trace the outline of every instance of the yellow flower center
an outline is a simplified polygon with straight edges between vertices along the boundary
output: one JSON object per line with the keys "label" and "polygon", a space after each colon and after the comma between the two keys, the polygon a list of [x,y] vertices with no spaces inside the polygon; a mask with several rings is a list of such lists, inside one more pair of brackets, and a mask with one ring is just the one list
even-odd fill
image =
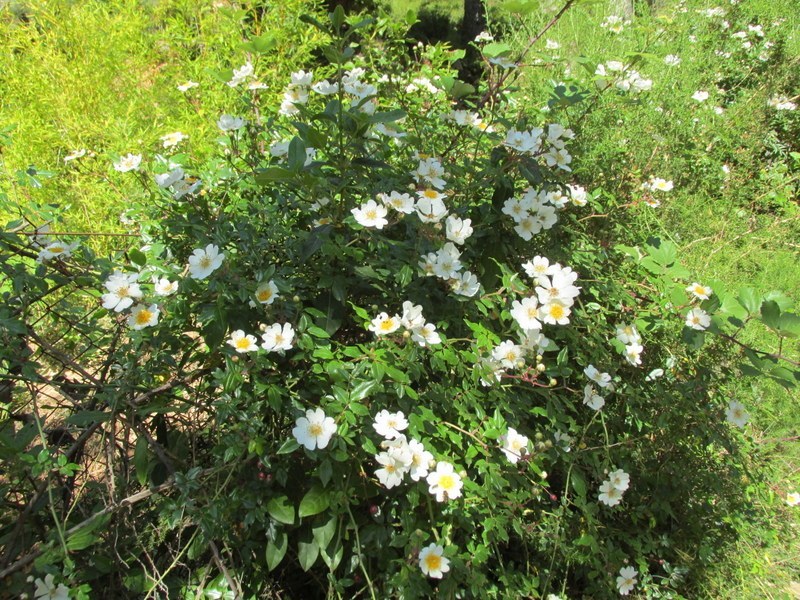
{"label": "yellow flower center", "polygon": [[237,349],[248,349],[250,346],[250,341],[245,337],[243,337],[236,340],[235,345]]}
{"label": "yellow flower center", "polygon": [[561,319],[564,315],[564,308],[559,304],[553,304],[550,308],[549,312],[551,316],[555,319]]}
{"label": "yellow flower center", "polygon": [[705,295],[705,288],[702,286],[695,286],[694,290],[697,295]]}
{"label": "yellow flower center", "polygon": [[376,219],[377,217],[377,211],[374,209],[369,209],[365,214],[366,218],[372,220]]}
{"label": "yellow flower center", "polygon": [[308,429],[309,434],[314,437],[318,437],[323,433],[323,429],[321,425],[314,423],[316,424],[311,424]]}
{"label": "yellow flower center", "polygon": [[64,252],[64,247],[62,246],[51,246],[48,251],[52,253],[56,254]]}
{"label": "yellow flower center", "polygon": [[137,325],[145,325],[151,321],[153,314],[152,312],[146,309],[141,309],[137,314],[135,318]]}
{"label": "yellow flower center", "polygon": [[425,558],[425,562],[426,566],[429,571],[437,571],[441,569],[442,563],[442,557],[435,553],[429,553]]}
{"label": "yellow flower center", "polygon": [[284,340],[284,336],[281,334],[276,334],[275,339],[275,346],[283,344]]}
{"label": "yellow flower center", "polygon": [[117,296],[121,298],[128,297],[130,294],[129,287],[127,286],[123,286],[119,288],[117,292]]}
{"label": "yellow flower center", "polygon": [[393,319],[388,319],[383,321],[380,325],[380,329],[383,331],[389,331],[394,327],[394,323]]}
{"label": "yellow flower center", "polygon": [[439,193],[434,190],[428,189],[426,189],[423,193],[424,196],[431,199],[435,199],[439,197]]}
{"label": "yellow flower center", "polygon": [[439,487],[445,490],[451,490],[455,485],[455,481],[452,475],[446,474],[440,476],[439,481]]}
{"label": "yellow flower center", "polygon": [[533,319],[537,317],[538,312],[536,308],[528,308],[527,311],[528,318]]}
{"label": "yellow flower center", "polygon": [[203,269],[208,269],[212,264],[212,260],[209,256],[204,256],[199,262],[199,266]]}
{"label": "yellow flower center", "polygon": [[505,355],[505,359],[512,362],[515,362],[517,358],[517,354],[513,351],[510,351]]}
{"label": "yellow flower center", "polygon": [[266,302],[272,297],[273,293],[268,287],[267,289],[262,290],[257,293],[257,299],[261,302]]}

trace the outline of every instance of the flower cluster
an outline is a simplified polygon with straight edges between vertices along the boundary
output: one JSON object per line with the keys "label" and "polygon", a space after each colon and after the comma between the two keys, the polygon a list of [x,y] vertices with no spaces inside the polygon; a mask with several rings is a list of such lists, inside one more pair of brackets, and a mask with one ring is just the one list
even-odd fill
{"label": "flower cluster", "polygon": [[616,327],[616,339],[624,345],[624,349],[623,354],[628,363],[634,366],[641,366],[641,355],[643,351],[643,347],[641,343],[641,337],[635,325],[627,324],[623,324]]}
{"label": "flower cluster", "polygon": [[599,81],[608,85],[614,85],[619,91],[637,93],[651,90],[653,84],[652,80],[643,78],[638,71],[629,68],[623,63],[619,61],[610,61],[598,64],[595,73],[600,79]]}
{"label": "flower cluster", "polygon": [[596,411],[601,410],[605,404],[605,398],[596,392],[595,385],[610,392],[613,391],[613,387],[611,375],[604,372],[600,372],[597,368],[590,364],[584,370],[584,375],[593,383],[587,384],[584,388],[584,395],[583,404]]}
{"label": "flower cluster", "polygon": [[403,304],[403,313],[402,317],[398,315],[389,316],[387,313],[383,312],[373,319],[368,329],[373,332],[376,336],[387,335],[395,332],[402,326],[413,341],[423,347],[441,343],[441,339],[434,324],[426,322],[422,312],[422,305],[416,305],[406,300]]}
{"label": "flower cluster", "polygon": [[572,171],[568,165],[572,162],[572,157],[566,149],[566,144],[576,136],[571,129],[565,128],[561,124],[554,123],[547,126],[546,130],[542,128],[534,128],[523,132],[513,128],[508,130],[503,145],[521,154],[543,158],[548,167],[555,167],[567,171]]}
{"label": "flower cluster", "polygon": [[173,199],[178,200],[182,199],[186,195],[195,193],[201,185],[201,180],[187,176],[182,168],[176,165],[167,172],[155,176],[156,183],[160,188],[165,189],[171,188]]}
{"label": "flower cluster", "polygon": [[630,476],[624,470],[620,469],[609,473],[607,480],[603,482],[600,487],[600,492],[598,496],[599,501],[609,506],[614,506],[619,504],[625,491],[629,488],[630,480]]}

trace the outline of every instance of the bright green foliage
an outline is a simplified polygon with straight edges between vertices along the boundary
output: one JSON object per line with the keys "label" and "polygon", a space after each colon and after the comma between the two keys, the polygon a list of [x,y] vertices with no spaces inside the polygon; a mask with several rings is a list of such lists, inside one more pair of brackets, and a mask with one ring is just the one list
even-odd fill
{"label": "bright green foliage", "polygon": [[[201,151],[143,146],[139,170],[112,172],[107,166],[134,148],[109,149],[105,170],[138,196],[136,236],[124,253],[107,260],[62,235],[58,251],[33,234],[42,217],[21,203],[25,219],[8,224],[1,237],[3,306],[0,318],[3,405],[23,419],[0,423],[0,451],[8,463],[0,537],[10,549],[5,560],[28,559],[38,577],[52,571],[84,596],[255,597],[283,593],[292,597],[619,597],[617,574],[627,565],[636,569],[634,592],[644,597],[696,597],[706,570],[752,515],[751,441],[738,430],[728,389],[746,375],[797,390],[799,369],[786,345],[797,339],[797,316],[789,298],[748,285],[714,282],[704,295],[675,240],[633,231],[651,208],[632,198],[661,192],[640,188],[656,170],[617,188],[593,169],[591,142],[581,138],[581,121],[605,113],[612,92],[592,85],[528,86],[550,104],[545,114],[521,95],[504,96],[508,70],[488,61],[510,55],[502,46],[489,46],[486,77],[474,90],[458,80],[453,64],[464,54],[439,45],[408,52],[399,24],[336,12],[299,19],[315,51],[276,65],[281,74],[268,93],[225,85],[250,55],[256,79],[272,72],[269,53],[280,47],[279,33],[255,27],[230,68],[203,84],[231,102],[203,115],[203,127],[185,131]],[[402,460],[415,440],[438,462],[415,480],[410,461],[396,486],[382,459]],[[433,206],[440,191],[448,213],[470,221],[475,232],[460,239]],[[418,557],[431,544],[443,546],[442,577],[426,576]],[[383,439],[383,410],[407,416],[402,441]],[[75,487],[77,447],[103,469]],[[391,192],[408,193],[417,207],[406,213],[382,206]],[[558,264],[543,280],[523,266],[536,255]],[[53,436],[53,411],[63,415],[73,439]],[[13,591],[28,590],[21,567],[7,571]],[[312,79],[343,84],[329,95],[309,88]],[[29,172],[9,190],[18,195],[33,189]],[[519,304],[534,299],[547,309],[522,314]],[[546,339],[519,324],[536,317]],[[756,328],[765,332],[757,345],[743,337]],[[550,124],[574,125],[577,139]],[[161,277],[178,285],[161,293]],[[406,302],[421,307],[420,322]]]}

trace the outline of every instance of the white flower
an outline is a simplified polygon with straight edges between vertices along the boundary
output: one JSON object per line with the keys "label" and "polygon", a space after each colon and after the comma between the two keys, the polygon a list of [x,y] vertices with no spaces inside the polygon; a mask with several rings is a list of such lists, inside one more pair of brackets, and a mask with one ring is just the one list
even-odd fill
{"label": "white flower", "polygon": [[494,40],[494,37],[488,32],[484,31],[480,33],[474,38],[475,43],[476,42],[490,42]]}
{"label": "white flower", "polygon": [[66,163],[81,158],[86,155],[87,151],[86,149],[81,149],[73,151],[63,158],[63,162]]}
{"label": "white flower", "polygon": [[380,483],[388,489],[401,484],[404,476],[409,466],[410,456],[408,452],[399,451],[396,449],[390,449],[390,451],[378,453],[375,457],[376,460],[381,467],[375,473]]}
{"label": "white flower", "polygon": [[402,435],[400,432],[408,427],[408,422],[403,412],[391,413],[386,410],[381,410],[376,416],[373,425],[373,427],[378,434],[387,439],[393,439]]}
{"label": "white flower", "polygon": [[709,327],[711,322],[710,315],[705,311],[699,308],[692,308],[686,316],[686,320],[685,322],[686,326],[696,330],[702,331]]}
{"label": "white flower", "polygon": [[177,132],[170,133],[161,137],[162,144],[164,148],[171,148],[179,144],[183,140],[188,138],[188,136],[179,131]]}
{"label": "white flower", "polygon": [[155,175],[155,179],[158,186],[162,188],[168,188],[184,178],[185,172],[181,167],[177,167],[168,172]]}
{"label": "white flower", "polygon": [[371,321],[371,325],[367,328],[378,336],[390,334],[396,331],[401,325],[401,320],[398,315],[390,316],[385,312],[381,312],[378,316]]}
{"label": "white flower", "polygon": [[560,48],[560,44],[558,42],[548,39],[547,38],[545,46],[545,49],[550,50],[555,50]]}
{"label": "white flower", "polygon": [[178,201],[186,195],[194,193],[201,185],[201,180],[194,180],[190,178],[186,178],[175,183],[173,187],[173,198]]}
{"label": "white flower", "polygon": [[129,326],[136,330],[140,330],[150,326],[154,326],[158,323],[159,310],[156,304],[152,304],[148,306],[140,304],[133,308],[127,322]]}
{"label": "white flower", "polygon": [[422,549],[419,554],[419,566],[425,576],[437,579],[441,579],[444,573],[450,571],[449,560],[443,556],[444,548],[432,542],[430,545]]}
{"label": "white flower", "polygon": [[787,505],[792,507],[800,505],[800,493],[795,492],[787,493],[785,501]]}
{"label": "white flower", "polygon": [[522,266],[528,276],[532,278],[539,285],[543,285],[539,282],[546,276],[551,275],[560,270],[560,265],[557,263],[551,266],[548,259],[546,257],[536,256],[529,261],[523,264]]}
{"label": "white flower", "polygon": [[296,420],[296,426],[293,428],[292,433],[298,443],[304,446],[309,450],[314,450],[315,448],[324,449],[328,444],[331,438],[336,432],[337,428],[334,419],[326,416],[324,412],[320,407],[314,410],[307,410],[305,417],[301,417]]}
{"label": "white flower", "polygon": [[508,130],[506,138],[503,144],[519,152],[523,153],[534,154],[539,151],[541,147],[543,130],[538,128],[528,131],[519,131],[513,128]]}
{"label": "white flower", "polygon": [[439,334],[436,330],[435,325],[431,323],[427,323],[420,327],[416,328],[412,330],[412,340],[421,346],[424,347],[441,343],[441,338]]}
{"label": "white flower", "polygon": [[523,356],[523,351],[521,347],[513,343],[513,341],[508,340],[501,343],[492,350],[492,358],[501,365],[506,368],[511,369],[517,368],[518,364],[517,363],[521,361]]}
{"label": "white flower", "polygon": [[645,381],[653,381],[658,378],[662,377],[664,374],[664,370],[660,368],[655,368],[657,369],[653,369],[645,378]]}
{"label": "white flower", "polygon": [[187,92],[188,90],[199,86],[199,83],[190,80],[184,83],[177,86],[177,89],[182,92]]}
{"label": "white flower", "polygon": [[434,462],[434,458],[432,454],[425,449],[422,443],[417,440],[413,439],[408,442],[408,449],[411,454],[411,464],[409,468],[409,475],[413,481],[418,481],[422,478],[427,477],[430,468]]}
{"label": "white flower", "polygon": [[611,382],[611,375],[607,373],[602,373],[597,370],[594,366],[591,364],[584,369],[584,373],[586,377],[595,382],[598,386],[602,388],[606,388],[610,386]]}
{"label": "white flower", "polygon": [[630,480],[630,476],[623,469],[619,469],[608,474],[608,481],[617,489],[623,492],[629,488]]}
{"label": "white flower", "polygon": [[520,434],[513,428],[509,428],[506,434],[500,437],[501,446],[501,450],[512,464],[516,464],[519,460],[528,454],[528,445],[529,441],[527,437]]}
{"label": "white flower", "polygon": [[726,420],[729,422],[734,424],[739,427],[744,427],[750,419],[750,417],[746,411],[744,405],[737,401],[731,401],[726,411]]}
{"label": "white flower", "polygon": [[656,191],[667,192],[673,190],[673,182],[670,180],[665,180],[661,178],[653,178],[650,182],[650,189]]}
{"label": "white flower", "polygon": [[102,296],[103,304],[103,308],[120,312],[132,306],[135,299],[140,299],[143,295],[137,281],[138,277],[138,273],[126,274],[116,271],[105,281],[104,285],[109,292]]}
{"label": "white flower", "polygon": [[605,399],[595,392],[594,388],[591,384],[587,384],[584,389],[584,398],[583,403],[596,411],[601,410],[605,404]]}
{"label": "white flower", "polygon": [[628,595],[637,582],[637,572],[635,568],[631,566],[620,568],[619,574],[620,573],[616,580],[618,590],[621,595]]}
{"label": "white flower", "polygon": [[616,339],[618,340],[623,344],[641,343],[641,337],[634,325],[626,324],[616,325]]}
{"label": "white flower", "polygon": [[696,298],[702,300],[708,300],[710,296],[713,292],[712,288],[708,287],[696,282],[694,282],[686,288],[686,291],[693,295]]}
{"label": "white flower", "polygon": [[178,290],[178,281],[171,282],[166,278],[159,278],[155,276],[152,279],[154,286],[154,292],[160,296],[168,296],[174,293]]}
{"label": "white flower", "polygon": [[410,330],[422,327],[425,323],[424,317],[422,314],[423,307],[420,305],[415,305],[409,301],[404,301],[403,306],[403,314],[401,320],[402,326]]}
{"label": "white flower", "polygon": [[426,480],[429,485],[429,493],[433,494],[438,502],[442,502],[460,497],[463,484],[461,480],[461,476],[455,472],[452,464],[445,462],[439,462],[436,466],[436,470],[428,474]]}
{"label": "white flower", "polygon": [[562,300],[557,299],[549,301],[540,307],[539,312],[539,317],[545,324],[557,324],[564,325],[569,324],[569,316],[571,313],[571,308]]}
{"label": "white flower", "polygon": [[359,224],[365,227],[374,227],[382,230],[384,226],[388,224],[388,220],[385,218],[388,213],[387,208],[381,204],[377,204],[374,200],[370,200],[358,208],[351,209],[351,212]]}
{"label": "white flower", "polygon": [[117,161],[113,163],[114,169],[120,172],[126,172],[134,170],[138,170],[143,156],[130,153],[122,157]]}
{"label": "white flower", "polygon": [[247,334],[242,330],[235,330],[231,335],[227,343],[230,345],[239,353],[253,352],[258,350],[257,339],[254,335]]}
{"label": "white flower", "polygon": [[60,584],[56,587],[53,574],[46,574],[44,581],[38,577],[34,581],[35,587],[34,596],[35,600],[68,600],[70,591],[64,584]]}
{"label": "white flower", "polygon": [[270,281],[262,283],[258,286],[255,292],[255,296],[257,301],[262,304],[271,305],[279,295],[279,291],[274,281],[270,280]]}
{"label": "white flower", "polygon": [[254,69],[249,60],[245,64],[238,69],[233,69],[233,75],[231,80],[227,82],[227,85],[231,87],[235,87],[254,75]]}
{"label": "white flower", "polygon": [[220,267],[225,257],[224,253],[220,253],[218,247],[213,244],[208,244],[205,249],[195,249],[188,260],[189,276],[195,279],[204,279],[209,276],[212,272]]}
{"label": "white flower", "polygon": [[404,214],[410,214],[415,211],[414,198],[406,193],[401,193],[393,190],[390,194],[379,194],[378,198],[384,205]]}
{"label": "white flower", "polygon": [[425,190],[415,204],[415,209],[418,216],[423,223],[437,223],[443,219],[448,213],[446,206],[440,197],[431,197],[435,194],[442,196],[433,190]]}
{"label": "white flower", "polygon": [[614,506],[620,503],[623,493],[622,491],[612,485],[610,481],[605,481],[600,487],[600,493],[598,496],[599,501],[609,506]]}
{"label": "white flower", "polygon": [[636,366],[641,365],[641,354],[643,351],[643,346],[640,344],[635,342],[630,344],[626,345],[625,350],[625,357],[628,362],[632,365]]}
{"label": "white flower", "polygon": [[515,300],[512,305],[511,315],[523,330],[538,330],[542,328],[542,323],[538,320],[539,312],[539,304],[535,297],[524,298],[520,301]]}
{"label": "white flower", "polygon": [[311,86],[313,79],[313,72],[307,72],[303,70],[300,70],[291,74],[291,81],[289,85],[291,87],[307,87]]}
{"label": "white flower", "polygon": [[790,101],[788,97],[784,96],[775,96],[770,98],[767,105],[777,110],[795,110],[797,107],[796,103]]}
{"label": "white flower", "polygon": [[545,276],[541,276],[536,279],[538,284],[535,290],[540,303],[545,304],[549,302],[559,301],[569,307],[574,303],[574,299],[580,294],[580,289],[573,283],[578,279],[578,275],[568,267],[555,272],[549,277]]}
{"label": "white flower", "polygon": [[691,97],[696,101],[699,102],[703,102],[709,98],[709,93],[705,91],[701,90],[697,90]]}
{"label": "white flower", "polygon": [[53,241],[40,250],[37,260],[39,262],[46,261],[55,258],[65,258],[71,255],[72,251],[80,245],[76,242],[69,244],[58,241]]}
{"label": "white flower", "polygon": [[664,57],[664,63],[668,66],[676,66],[680,64],[681,60],[679,56],[672,54],[670,54]]}
{"label": "white flower", "polygon": [[339,83],[330,83],[327,79],[318,82],[312,85],[312,90],[322,95],[330,95],[338,93],[339,89]]}
{"label": "white flower", "polygon": [[467,239],[472,235],[473,229],[471,225],[471,219],[462,219],[454,215],[447,216],[446,225],[446,238],[456,244],[463,245]]}
{"label": "white flower", "polygon": [[431,157],[420,159],[418,166],[412,174],[418,183],[426,182],[435,188],[440,190],[444,189],[446,182],[443,178],[445,172],[443,167],[438,159]]}
{"label": "white flower", "polygon": [[245,123],[244,119],[241,117],[236,117],[228,114],[224,114],[220,116],[217,122],[219,129],[223,131],[234,131],[239,129],[243,127]]}
{"label": "white flower", "polygon": [[473,297],[480,291],[480,285],[478,281],[477,276],[469,271],[464,271],[449,280],[449,283],[454,293],[467,297]]}
{"label": "white flower", "polygon": [[286,322],[282,327],[278,322],[265,329],[262,338],[262,348],[270,352],[283,352],[291,349],[295,333],[291,324]]}

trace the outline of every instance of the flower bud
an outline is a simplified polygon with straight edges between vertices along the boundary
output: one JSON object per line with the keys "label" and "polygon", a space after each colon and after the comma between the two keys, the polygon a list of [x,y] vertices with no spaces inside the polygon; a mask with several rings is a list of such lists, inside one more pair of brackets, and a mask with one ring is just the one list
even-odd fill
{"label": "flower bud", "polygon": [[558,380],[555,378],[551,378],[549,383],[550,387],[553,387],[557,385],[558,384]]}

